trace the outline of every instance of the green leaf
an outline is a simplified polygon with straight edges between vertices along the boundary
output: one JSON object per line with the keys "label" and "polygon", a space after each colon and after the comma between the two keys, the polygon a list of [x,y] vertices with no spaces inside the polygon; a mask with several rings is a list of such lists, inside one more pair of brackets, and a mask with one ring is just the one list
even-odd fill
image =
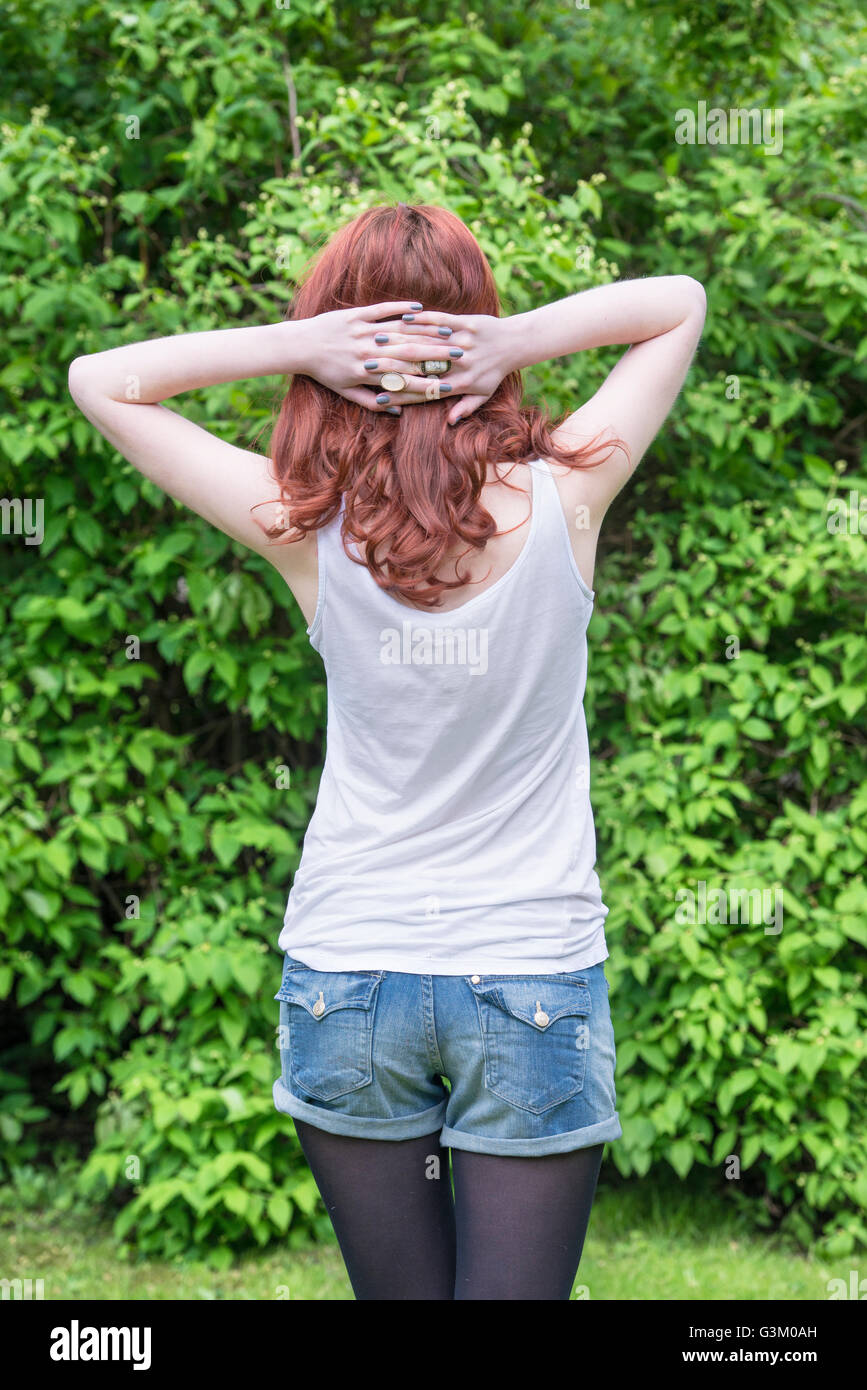
{"label": "green leaf", "polygon": [[744,1140],[741,1151],[741,1164],[744,1169],[751,1167],[762,1150],[763,1144],[763,1136],[760,1134],[751,1134]]}
{"label": "green leaf", "polygon": [[802,1053],[802,1047],[792,1039],[783,1038],[776,1047],[776,1063],[779,1070],[784,1075],[791,1071],[800,1061]]}
{"label": "green leaf", "polygon": [[238,1186],[230,1186],[223,1194],[223,1200],[227,1208],[234,1213],[242,1217],[246,1215],[249,1204],[249,1194]]}
{"label": "green leaf", "polygon": [[28,888],[23,890],[22,895],[23,900],[33,913],[43,921],[50,921],[60,906],[61,901],[58,895]]}
{"label": "green leaf", "polygon": [[145,734],[135,739],[127,746],[126,751],[130,761],[144,776],[149,776],[155,766],[155,757],[154,752],[148,741]]}
{"label": "green leaf", "polygon": [[243,847],[242,842],[235,833],[222,824],[218,823],[211,828],[211,847],[221,866],[225,868],[232,864]]}
{"label": "green leaf", "polygon": [[693,1145],[688,1140],[679,1140],[669,1146],[665,1153],[668,1160],[681,1179],[686,1177],[694,1163]]}
{"label": "green leaf", "polygon": [[124,514],[128,514],[132,511],[139,499],[138,491],[131,481],[122,478],[115,482],[112,489],[112,494],[118,507]]}
{"label": "green leaf", "polygon": [[867,699],[867,690],[850,687],[844,687],[838,691],[837,700],[847,717],[852,718],[863,705]]}
{"label": "green leaf", "polygon": [[272,1195],[267,1204],[268,1217],[281,1233],[287,1231],[291,1219],[292,1205],[288,1198],[279,1192]]}
{"label": "green leaf", "polygon": [[36,747],[19,737],[15,741],[15,750],[19,759],[26,768],[37,773],[42,771],[43,763]]}
{"label": "green leaf", "polygon": [[99,554],[103,544],[102,535],[102,529],[92,515],[86,512],[78,512],[72,522],[72,534],[85,553],[92,557]]}
{"label": "green leaf", "polygon": [[64,990],[81,1004],[91,1004],[96,996],[96,990],[93,981],[82,972],[75,972],[65,977],[63,984]]}
{"label": "green leaf", "polygon": [[212,656],[210,652],[205,650],[197,650],[190,655],[184,663],[183,672],[184,682],[191,693],[196,693],[202,686],[206,673],[211,669],[212,661]]}
{"label": "green leaf", "polygon": [[166,964],[161,983],[162,997],[169,1008],[176,1008],[187,991],[187,979],[184,971],[178,963],[170,962]]}
{"label": "green leaf", "polygon": [[241,1048],[247,1031],[245,1021],[241,1018],[233,1018],[225,1013],[221,1013],[219,1019],[219,1028],[230,1049],[235,1053]]}
{"label": "green leaf", "polygon": [[745,720],[742,727],[745,734],[750,738],[765,741],[773,739],[773,731],[772,726],[762,719],[752,717]]}
{"label": "green leaf", "polygon": [[272,669],[269,663],[265,662],[255,662],[250,668],[248,674],[248,680],[251,691],[258,692],[262,690],[266,684],[272,673]]}
{"label": "green leaf", "polygon": [[78,600],[72,597],[64,596],[57,601],[55,608],[56,614],[65,625],[74,627],[90,620],[91,616],[90,610]]}
{"label": "green leaf", "polygon": [[28,671],[29,677],[35,688],[48,694],[52,699],[56,697],[63,687],[63,674],[61,668],[57,667],[34,666]]}

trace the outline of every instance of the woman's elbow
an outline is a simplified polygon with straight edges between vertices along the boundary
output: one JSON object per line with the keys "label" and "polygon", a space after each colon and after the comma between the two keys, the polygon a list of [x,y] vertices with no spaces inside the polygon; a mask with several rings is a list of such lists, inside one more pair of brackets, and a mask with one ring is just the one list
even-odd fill
{"label": "woman's elbow", "polygon": [[684,290],[689,295],[691,304],[704,315],[707,307],[707,297],[705,287],[700,281],[688,275],[680,277],[684,283]]}

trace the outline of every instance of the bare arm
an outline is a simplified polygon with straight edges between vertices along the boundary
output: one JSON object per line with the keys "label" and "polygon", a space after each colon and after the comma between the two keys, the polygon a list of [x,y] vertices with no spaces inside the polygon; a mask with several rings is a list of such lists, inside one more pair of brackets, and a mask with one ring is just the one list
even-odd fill
{"label": "bare arm", "polygon": [[603,286],[510,320],[519,361],[533,362],[594,347],[631,344],[594,395],[566,419],[554,436],[568,447],[589,442],[603,433],[620,438],[628,448],[628,457],[619,447],[601,465],[581,475],[581,493],[600,523],[611,502],[627,482],[666,419],[682,387],[703,329],[707,299],[702,284],[688,276],[664,276]]}
{"label": "bare arm", "polygon": [[261,553],[267,553],[265,534],[250,515],[250,507],[278,496],[279,489],[267,458],[224,441],[159,402],[178,394],[217,383],[292,370],[293,336],[282,332],[286,324],[187,334],[132,344],[75,359],[69,368],[69,391],[81,411],[122,456],[166,492],[229,535]]}
{"label": "bare arm", "polygon": [[591,289],[505,320],[504,326],[510,346],[507,352],[514,368],[523,368],[539,362],[597,347],[624,344],[638,344],[661,336],[675,328],[700,305],[704,307],[705,293],[701,283],[689,276],[675,275],[619,282]]}
{"label": "bare arm", "polygon": [[467,349],[462,373],[453,377],[455,388],[465,393],[449,413],[452,421],[474,410],[487,399],[507,373],[546,360],[601,346],[631,344],[597,392],[562,424],[556,438],[570,448],[604,434],[622,439],[629,450],[629,458],[618,448],[605,463],[582,474],[582,488],[599,520],[638,464],[668,414],[684,382],[704,324],[707,300],[702,285],[690,276],[674,275],[627,281],[595,288],[507,319],[427,313],[414,316],[420,333],[425,325],[442,324],[453,328],[452,342]]}
{"label": "bare arm", "polygon": [[124,457],[165,491],[229,535],[278,564],[283,547],[271,545],[249,508],[277,497],[279,489],[267,458],[224,441],[160,403],[169,397],[213,384],[271,374],[306,373],[358,403],[377,410],[371,391],[358,383],[372,379],[362,368],[383,318],[396,317],[413,306],[401,301],[264,326],[185,334],[127,345],[75,359],[69,369],[69,391],[81,411]]}

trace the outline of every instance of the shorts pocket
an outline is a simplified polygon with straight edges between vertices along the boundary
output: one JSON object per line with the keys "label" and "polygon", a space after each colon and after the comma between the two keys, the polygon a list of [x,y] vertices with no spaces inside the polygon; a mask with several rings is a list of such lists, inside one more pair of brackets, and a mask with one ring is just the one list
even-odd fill
{"label": "shorts pocket", "polygon": [[314,970],[286,956],[281,986],[275,998],[282,1002],[285,1023],[281,1040],[284,1079],[294,1093],[324,1101],[330,1101],[371,1083],[373,1076],[372,1054],[373,1026],[378,990],[384,971],[327,972]]}
{"label": "shorts pocket", "polygon": [[562,975],[483,977],[479,981],[467,980],[475,995],[485,1055],[485,1084],[489,1090],[509,1103],[538,1114],[579,1094],[584,1085],[590,1034],[591,993],[585,976]]}

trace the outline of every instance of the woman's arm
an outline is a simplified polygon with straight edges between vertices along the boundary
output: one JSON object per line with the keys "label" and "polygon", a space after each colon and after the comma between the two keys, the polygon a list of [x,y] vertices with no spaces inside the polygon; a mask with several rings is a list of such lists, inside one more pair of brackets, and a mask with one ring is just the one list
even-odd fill
{"label": "woman's arm", "polygon": [[[415,306],[404,300],[261,326],[190,333],[148,340],[76,358],[68,369],[71,393],[86,391],[126,403],[155,403],[186,391],[225,382],[277,374],[307,374],[358,404],[371,405],[370,393],[365,393],[360,384],[376,385],[376,373],[363,370],[363,359],[378,356],[377,372],[386,371],[384,345],[376,346],[376,334],[382,328],[393,344],[403,335],[399,315]],[[430,349],[419,348],[416,359],[430,353]],[[381,324],[387,317],[397,322]],[[420,380],[423,397],[426,381]]]}
{"label": "woman's arm", "polygon": [[591,289],[505,320],[503,325],[507,347],[507,357],[513,369],[520,369],[547,360],[602,346],[637,344],[662,336],[696,313],[700,305],[703,316],[705,304],[705,293],[701,283],[689,276],[675,275],[620,282]]}
{"label": "woman's arm", "polygon": [[[183,392],[223,382],[284,373],[307,373],[348,398],[377,410],[387,406],[376,404],[370,390],[355,383],[378,378],[361,367],[383,326],[378,320],[397,317],[414,306],[406,300],[259,327],[230,329],[178,335],[131,344],[75,359],[68,370],[69,391],[81,411],[123,456],[161,488],[227,534],[276,563],[286,548],[269,543],[261,523],[252,518],[249,508],[277,497],[279,489],[267,458],[221,440],[159,402]],[[419,347],[417,356],[429,355],[430,348]]]}
{"label": "woman's arm", "polygon": [[74,359],[69,369],[68,386],[76,405],[117,451],[160,488],[230,536],[262,554],[268,554],[267,539],[249,509],[280,494],[267,458],[222,440],[159,402],[177,394],[222,382],[293,370],[293,347],[299,335],[281,333],[284,325],[184,334],[126,345]]}
{"label": "woman's arm", "polygon": [[[566,351],[627,343],[631,344],[594,395],[565,420],[554,436],[569,447],[592,440],[603,434],[623,440],[629,454],[618,447],[605,461],[581,474],[573,485],[588,506],[594,523],[600,524],[608,508],[634,472],[670,412],[683,385],[703,329],[706,312],[706,296],[702,284],[689,276],[664,276],[594,288],[566,303],[571,309],[556,304],[545,307],[555,312],[536,323],[531,352],[535,353],[538,339],[557,350],[565,340],[579,345]],[[529,316],[520,315],[513,324]]]}
{"label": "woman's arm", "polygon": [[681,388],[702,331],[706,309],[705,291],[699,282],[687,275],[648,278],[597,287],[528,312],[503,319],[487,316],[459,316],[437,313],[418,313],[405,331],[429,332],[432,324],[452,327],[451,342],[467,350],[459,371],[449,377],[461,394],[448,417],[452,424],[485,402],[506,374],[539,362],[601,346],[631,344],[595,395],[565,420],[556,435],[568,447],[593,440],[602,433],[622,439],[630,455],[617,448],[605,462],[581,474],[583,494],[599,520],[632,473],[667,416]]}

